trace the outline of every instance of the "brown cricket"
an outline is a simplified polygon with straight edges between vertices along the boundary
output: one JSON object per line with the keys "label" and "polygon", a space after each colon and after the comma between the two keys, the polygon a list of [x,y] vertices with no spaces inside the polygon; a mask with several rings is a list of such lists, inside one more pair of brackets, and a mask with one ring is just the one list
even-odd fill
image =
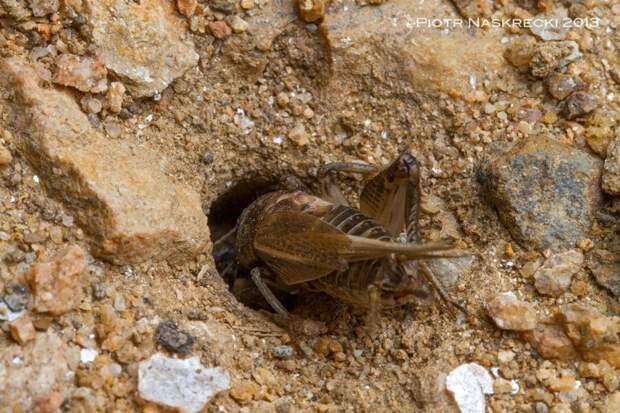
{"label": "brown cricket", "polygon": [[[433,287],[444,301],[466,312],[461,306],[449,298],[427,264],[426,260],[463,255],[464,251],[454,249],[448,242],[418,243],[418,220],[420,205],[420,172],[418,162],[409,152],[404,152],[383,170],[367,164],[338,162],[325,165],[319,170],[320,196],[314,196],[302,190],[270,192],[260,197],[246,208],[239,218],[236,228],[236,257],[239,270],[249,270],[255,285],[273,309],[285,319],[289,313],[270,289],[276,288],[288,291],[306,290],[323,292],[346,303],[375,311],[414,302],[432,299]],[[350,206],[331,177],[331,172],[348,172],[365,174],[369,178],[360,195],[359,209]]]}

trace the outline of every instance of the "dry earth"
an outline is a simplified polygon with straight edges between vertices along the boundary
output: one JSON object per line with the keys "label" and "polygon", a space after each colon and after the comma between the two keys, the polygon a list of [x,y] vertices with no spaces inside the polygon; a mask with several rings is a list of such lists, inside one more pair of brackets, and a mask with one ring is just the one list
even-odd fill
{"label": "dry earth", "polygon": [[[552,1],[335,0],[322,11],[323,0],[302,0],[304,22],[294,0],[0,0],[0,289],[4,302],[0,307],[0,412],[167,411],[152,393],[178,392],[179,377],[169,373],[148,384],[141,371],[155,352],[178,358],[198,357],[203,366],[230,377],[230,385],[209,399],[208,380],[197,385],[204,400],[185,408],[210,412],[459,411],[454,395],[446,389],[446,377],[459,365],[475,362],[492,374],[493,390],[486,397],[486,412],[620,412],[620,197],[620,5],[612,0]],[[362,161],[384,166],[406,147],[415,153],[423,168],[422,239],[454,238],[475,253],[474,258],[435,263],[435,270],[473,317],[453,319],[440,303],[383,311],[375,329],[369,328],[364,313],[316,293],[287,299],[296,323],[283,329],[255,298],[242,297],[242,304],[219,275],[212,254],[212,241],[232,226],[245,204],[292,174],[315,187],[317,167],[331,161]],[[497,28],[425,27],[416,18],[527,18],[543,14],[590,20],[590,25],[552,32],[518,27]],[[362,181],[347,175],[339,181],[353,201]]]}

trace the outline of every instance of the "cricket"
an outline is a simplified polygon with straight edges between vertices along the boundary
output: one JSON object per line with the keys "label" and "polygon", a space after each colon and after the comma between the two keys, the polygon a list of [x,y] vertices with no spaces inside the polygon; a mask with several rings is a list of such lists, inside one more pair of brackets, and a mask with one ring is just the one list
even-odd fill
{"label": "cricket", "polygon": [[[273,289],[294,293],[303,291],[322,292],[347,304],[367,309],[370,313],[415,302],[432,300],[434,291],[450,309],[455,308],[466,314],[466,310],[449,296],[427,263],[428,260],[467,255],[467,251],[457,249],[449,242],[420,243],[418,225],[420,206],[420,167],[414,156],[406,150],[383,170],[369,164],[340,162],[326,164],[318,170],[319,193],[314,195],[296,178],[287,179],[288,190],[270,192],[259,197],[242,212],[235,227],[215,243],[214,249],[228,239],[234,239],[235,263],[225,270],[248,272],[255,286],[275,312],[286,320],[290,314],[274,294]],[[336,173],[360,173],[367,179],[359,197],[359,209],[350,205],[334,180]]]}

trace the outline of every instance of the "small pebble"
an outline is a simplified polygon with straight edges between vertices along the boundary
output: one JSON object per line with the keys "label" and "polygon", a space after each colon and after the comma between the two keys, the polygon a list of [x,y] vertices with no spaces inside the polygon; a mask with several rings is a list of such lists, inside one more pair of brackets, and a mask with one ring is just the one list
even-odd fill
{"label": "small pebble", "polygon": [[545,295],[555,296],[559,296],[566,292],[570,286],[573,275],[579,271],[584,261],[584,256],[582,252],[578,250],[570,250],[562,253],[555,254],[548,258],[545,262],[534,274],[535,282],[535,286],[538,292]]}
{"label": "small pebble", "polygon": [[106,96],[107,104],[108,109],[113,113],[117,113],[121,112],[122,108],[123,100],[126,89],[123,83],[115,81],[111,83]]}
{"label": "small pebble", "polygon": [[271,353],[274,358],[283,359],[289,359],[293,357],[294,355],[294,349],[290,346],[284,345],[280,345],[282,346],[276,346],[272,348]]}
{"label": "small pebble", "polygon": [[304,126],[303,123],[298,123],[289,131],[288,138],[295,143],[300,146],[306,146],[309,142],[308,135]]}
{"label": "small pebble", "polygon": [[25,286],[20,285],[16,285],[11,288],[9,293],[4,296],[4,301],[11,311],[16,312],[20,312],[26,309],[29,303],[30,299],[30,294],[28,290]]}
{"label": "small pebble", "polygon": [[185,16],[189,17],[193,16],[195,12],[198,5],[198,1],[196,0],[177,0],[177,7],[180,13]]}
{"label": "small pebble", "polygon": [[21,345],[23,345],[30,341],[34,339],[36,334],[32,321],[28,316],[24,315],[9,323],[9,328],[11,337]]}
{"label": "small pebble", "polygon": [[514,293],[507,292],[496,295],[487,305],[487,309],[497,326],[505,330],[524,331],[532,330],[536,327],[537,319],[536,312],[531,304],[523,301],[518,300]]}
{"label": "small pebble", "polygon": [[224,21],[216,21],[208,23],[208,27],[210,32],[215,38],[220,39],[226,39],[232,35],[232,30],[230,26]]}
{"label": "small pebble", "polygon": [[178,329],[177,325],[171,320],[160,322],[156,332],[155,338],[158,343],[171,352],[175,353],[186,354],[190,352],[194,341],[193,337],[188,333]]}
{"label": "small pebble", "polygon": [[589,93],[580,91],[572,94],[567,100],[562,113],[567,119],[572,120],[582,117],[592,112],[598,105],[594,97]]}
{"label": "small pebble", "polygon": [[241,33],[245,32],[248,28],[248,26],[249,26],[247,22],[237,15],[233,15],[229,20],[228,22],[234,33]]}

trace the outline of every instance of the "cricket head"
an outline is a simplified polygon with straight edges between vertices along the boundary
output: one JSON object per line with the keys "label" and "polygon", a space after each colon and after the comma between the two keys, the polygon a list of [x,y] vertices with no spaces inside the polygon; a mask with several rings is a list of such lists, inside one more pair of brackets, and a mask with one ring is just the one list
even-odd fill
{"label": "cricket head", "polygon": [[397,184],[407,180],[411,180],[416,183],[419,179],[420,170],[419,165],[415,157],[407,151],[405,151],[398,156],[388,167],[384,175],[386,178],[388,184]]}
{"label": "cricket head", "polygon": [[415,261],[400,262],[395,260],[388,260],[376,284],[379,288],[384,306],[389,307],[394,306],[398,306],[414,302],[419,304],[426,305],[431,304],[434,299],[433,288],[419,272]]}

